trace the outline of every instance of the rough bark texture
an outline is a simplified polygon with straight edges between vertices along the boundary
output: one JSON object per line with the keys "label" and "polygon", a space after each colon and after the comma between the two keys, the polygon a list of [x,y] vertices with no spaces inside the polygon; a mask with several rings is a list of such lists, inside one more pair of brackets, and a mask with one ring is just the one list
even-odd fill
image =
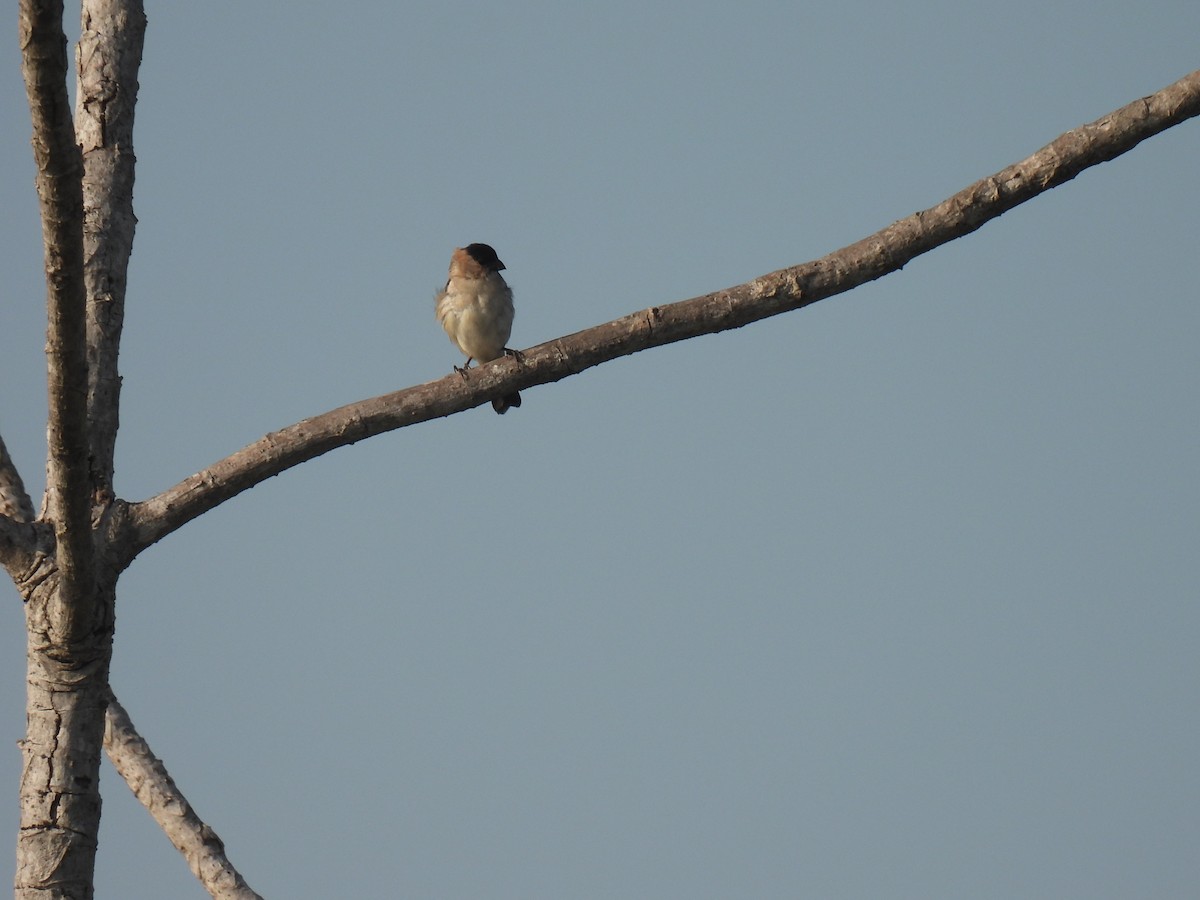
{"label": "rough bark texture", "polygon": [[31,499],[26,490],[22,479],[2,439],[0,439],[0,515],[7,516],[16,522],[31,522],[35,515]]}
{"label": "rough bark texture", "polygon": [[[91,898],[95,855],[101,807],[98,776],[107,693],[108,664],[111,651],[111,620],[98,622],[100,634],[85,651],[78,646],[67,653],[53,632],[52,598],[59,588],[57,575],[47,557],[24,588],[34,585],[27,595],[28,659],[27,731],[21,744],[23,763],[20,787],[20,814],[15,895],[20,900],[44,898]],[[95,606],[104,610],[112,610],[112,592],[110,588]]]}
{"label": "rough bark texture", "polygon": [[507,358],[472,369],[469,381],[452,374],[440,380],[345,406],[271,433],[153,498],[130,506],[129,526],[133,533],[126,549],[135,554],[221,502],[289,468],[324,453],[386,431],[449,415],[537,384],[553,382],[615,358],[653,347],[738,327],[834,296],[903,267],[910,259],[975,230],[1019,204],[1069,180],[1087,168],[1121,155],[1147,138],[1200,113],[1200,74],[1198,70],[1164,89],[1064,135],[1026,159],[972,185],[930,209],[913,214],[864,239],[813,262],[770,273],[738,286],[669,305],[658,306],[525,350],[521,361]]}
{"label": "rough bark texture", "polygon": [[90,434],[90,477],[97,496],[111,498],[118,419],[120,384],[117,364],[124,313],[127,272],[136,223],[132,200],[134,179],[133,124],[146,20],[141,0],[88,0],[83,6],[81,37],[77,47],[78,97],[76,131],[83,155],[84,261],[88,371],[87,409]]}
{"label": "rough bark texture", "polygon": [[87,464],[85,331],[82,238],[81,161],[71,122],[66,87],[67,62],[61,3],[21,0],[19,14],[22,67],[33,123],[33,145],[44,238],[48,317],[47,349],[50,417],[48,428],[47,517],[55,533],[54,559],[44,554],[18,585],[27,600],[28,654],[27,731],[21,745],[23,757],[15,896],[19,898],[91,898],[94,858],[100,811],[98,772],[112,627],[104,635],[105,601],[95,589]]}
{"label": "rough bark texture", "polygon": [[[90,329],[99,335],[90,348],[84,269],[84,164],[68,108],[66,40],[62,28],[62,3],[21,0],[20,39],[33,127],[33,144],[42,217],[48,297],[47,345],[49,404],[46,522],[54,531],[54,546],[42,547],[19,568],[6,561],[27,604],[27,731],[22,744],[21,813],[15,886],[16,897],[90,898],[101,806],[98,781],[112,642],[116,569],[99,563],[92,532],[93,498],[106,499],[111,481],[111,442],[116,430],[116,387],[95,406],[96,430],[89,427],[93,374],[108,372],[114,385],[118,329]],[[84,127],[90,184],[86,218],[94,233],[88,247],[88,280],[111,295],[114,279],[123,294],[125,258],[110,276],[111,259],[99,230],[112,230],[118,254],[126,231],[121,226],[131,193],[132,163],[123,185],[103,156],[113,141],[131,133],[133,92],[121,90],[129,69],[111,47],[96,49],[96,30],[125,15],[102,3],[103,14],[91,15],[85,3],[80,76],[80,104],[92,112]],[[108,107],[125,126],[106,133]],[[93,441],[100,436],[100,467],[94,467]],[[139,29],[132,64],[134,72],[141,53]],[[124,106],[110,101],[110,95],[128,98]],[[113,195],[125,200],[107,212]],[[142,21],[140,5],[132,18]]]}
{"label": "rough bark texture", "polygon": [[127,713],[115,698],[109,697],[108,724],[104,738],[104,746],[114,766],[186,860],[193,873],[213,897],[222,900],[263,900],[246,883],[226,857],[223,843],[212,829],[200,820],[167,772],[165,766],[151,751],[146,741],[137,734]]}
{"label": "rough bark texture", "polygon": [[31,499],[26,491],[20,475],[2,439],[0,439],[0,562],[11,575],[16,583],[22,581],[33,564],[39,532],[46,533],[45,525],[33,525],[35,513]]}
{"label": "rough bark texture", "polygon": [[52,557],[54,541],[52,529],[44,523],[33,523],[21,522],[4,515],[0,515],[0,562],[18,586],[34,579],[44,559]]}

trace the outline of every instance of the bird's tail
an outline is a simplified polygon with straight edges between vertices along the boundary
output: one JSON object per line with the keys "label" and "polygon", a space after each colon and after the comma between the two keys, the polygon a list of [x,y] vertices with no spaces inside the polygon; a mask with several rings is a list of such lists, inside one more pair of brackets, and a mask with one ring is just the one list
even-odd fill
{"label": "bird's tail", "polygon": [[502,398],[497,398],[492,401],[493,409],[499,414],[504,414],[511,408],[520,407],[522,402],[519,392],[515,392]]}

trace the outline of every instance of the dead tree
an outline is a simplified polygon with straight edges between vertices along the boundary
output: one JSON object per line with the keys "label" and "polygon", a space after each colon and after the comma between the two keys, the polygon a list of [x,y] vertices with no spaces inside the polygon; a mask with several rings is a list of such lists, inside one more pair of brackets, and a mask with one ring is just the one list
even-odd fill
{"label": "dead tree", "polygon": [[68,70],[61,1],[20,0],[20,42],[31,115],[45,253],[48,321],[49,422],[47,499],[37,515],[8,452],[0,441],[0,558],[25,601],[27,627],[28,723],[24,740],[16,882],[17,898],[90,898],[101,806],[98,775],[102,746],[214,897],[256,897],[226,860],[220,840],[196,815],[136,732],[108,685],[118,578],[138,554],[185,523],[273,475],[333,449],[394,429],[462,411],[504,395],[565,378],[621,356],[796,310],[895,271],[915,257],[963,235],[1086,169],[1125,153],[1143,140],[1200,113],[1200,71],[1058,138],[1035,154],[828,256],[686,301],[651,307],[483,366],[467,382],[455,375],[344,406],[274,432],[152,498],[135,502],[115,497],[112,485],[120,387],[117,364],[124,310],[126,271],[133,238],[133,124],[145,20],[140,0],[83,0],[82,35],[77,54],[79,93],[74,122],[68,107]]}

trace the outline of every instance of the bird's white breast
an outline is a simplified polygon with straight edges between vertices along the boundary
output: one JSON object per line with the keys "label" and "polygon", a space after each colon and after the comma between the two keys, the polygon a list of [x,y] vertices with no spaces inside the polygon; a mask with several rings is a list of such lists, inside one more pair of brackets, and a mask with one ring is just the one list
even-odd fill
{"label": "bird's white breast", "polygon": [[479,362],[486,362],[500,357],[510,336],[514,313],[511,291],[498,273],[489,273],[483,278],[452,277],[437,301],[436,308],[437,317],[451,339],[463,353]]}

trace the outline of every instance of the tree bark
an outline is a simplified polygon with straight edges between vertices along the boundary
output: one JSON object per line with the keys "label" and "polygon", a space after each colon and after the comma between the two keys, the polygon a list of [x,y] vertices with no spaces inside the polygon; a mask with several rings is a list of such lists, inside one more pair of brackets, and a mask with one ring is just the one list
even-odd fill
{"label": "tree bark", "polygon": [[57,572],[52,572],[27,596],[27,731],[21,745],[23,764],[20,786],[20,815],[15,893],[18,900],[92,898],[94,863],[101,808],[98,774],[107,696],[108,667],[111,651],[113,591],[107,588],[93,604],[110,615],[98,621],[94,639],[65,648],[58,637],[53,611],[53,595],[61,589]]}
{"label": "tree bark", "polygon": [[[91,522],[106,522],[105,509],[110,498],[119,382],[116,365],[127,258],[132,239],[132,153],[128,151],[144,20],[139,4],[85,1],[79,70],[82,152],[72,125],[66,89],[67,59],[61,2],[22,0],[19,10],[23,69],[33,122],[33,144],[42,217],[48,297],[47,355],[50,410],[45,521],[54,533],[53,547],[42,547],[22,566],[8,565],[27,604],[27,731],[22,743],[21,810],[15,889],[17,898],[91,898],[100,813],[99,766],[108,693],[117,570],[97,551]],[[89,231],[85,284],[85,220]]]}
{"label": "tree bark", "polygon": [[117,365],[124,314],[127,274],[136,224],[132,200],[135,169],[133,127],[146,20],[141,0],[84,0],[82,14],[81,38],[77,48],[78,94],[76,129],[83,160],[84,243],[88,374],[89,472],[94,491],[104,500],[112,497],[116,435],[119,423],[120,378]]}
{"label": "tree bark", "polygon": [[21,744],[23,759],[15,896],[19,898],[91,898],[96,841],[100,812],[98,769],[105,700],[109,641],[90,641],[97,610],[90,519],[90,491],[87,478],[86,391],[82,225],[81,161],[70,118],[66,88],[67,62],[61,3],[21,0],[19,15],[22,68],[33,121],[33,144],[42,221],[47,285],[49,409],[46,517],[55,531],[54,562],[38,567],[36,584],[23,594],[27,600],[27,731]]}
{"label": "tree bark", "polygon": [[26,490],[22,479],[2,439],[0,439],[0,515],[4,515],[17,522],[31,522],[35,515],[32,502]]}
{"label": "tree bark", "polygon": [[214,899],[221,900],[263,900],[247,884],[225,855],[224,845],[216,833],[197,816],[190,804],[176,786],[163,764],[151,751],[147,743],[136,731],[127,713],[115,698],[110,696],[104,745],[114,766],[186,860],[192,872]]}
{"label": "tree bark", "polygon": [[48,317],[47,340],[49,410],[46,517],[55,527],[60,578],[57,623],[67,644],[86,633],[86,607],[93,582],[90,528],[90,487],[87,476],[85,315],[83,269],[81,159],[70,118],[66,84],[66,40],[62,28],[62,3],[45,0],[22,0],[20,7],[22,66],[34,127],[33,144],[43,231]]}

